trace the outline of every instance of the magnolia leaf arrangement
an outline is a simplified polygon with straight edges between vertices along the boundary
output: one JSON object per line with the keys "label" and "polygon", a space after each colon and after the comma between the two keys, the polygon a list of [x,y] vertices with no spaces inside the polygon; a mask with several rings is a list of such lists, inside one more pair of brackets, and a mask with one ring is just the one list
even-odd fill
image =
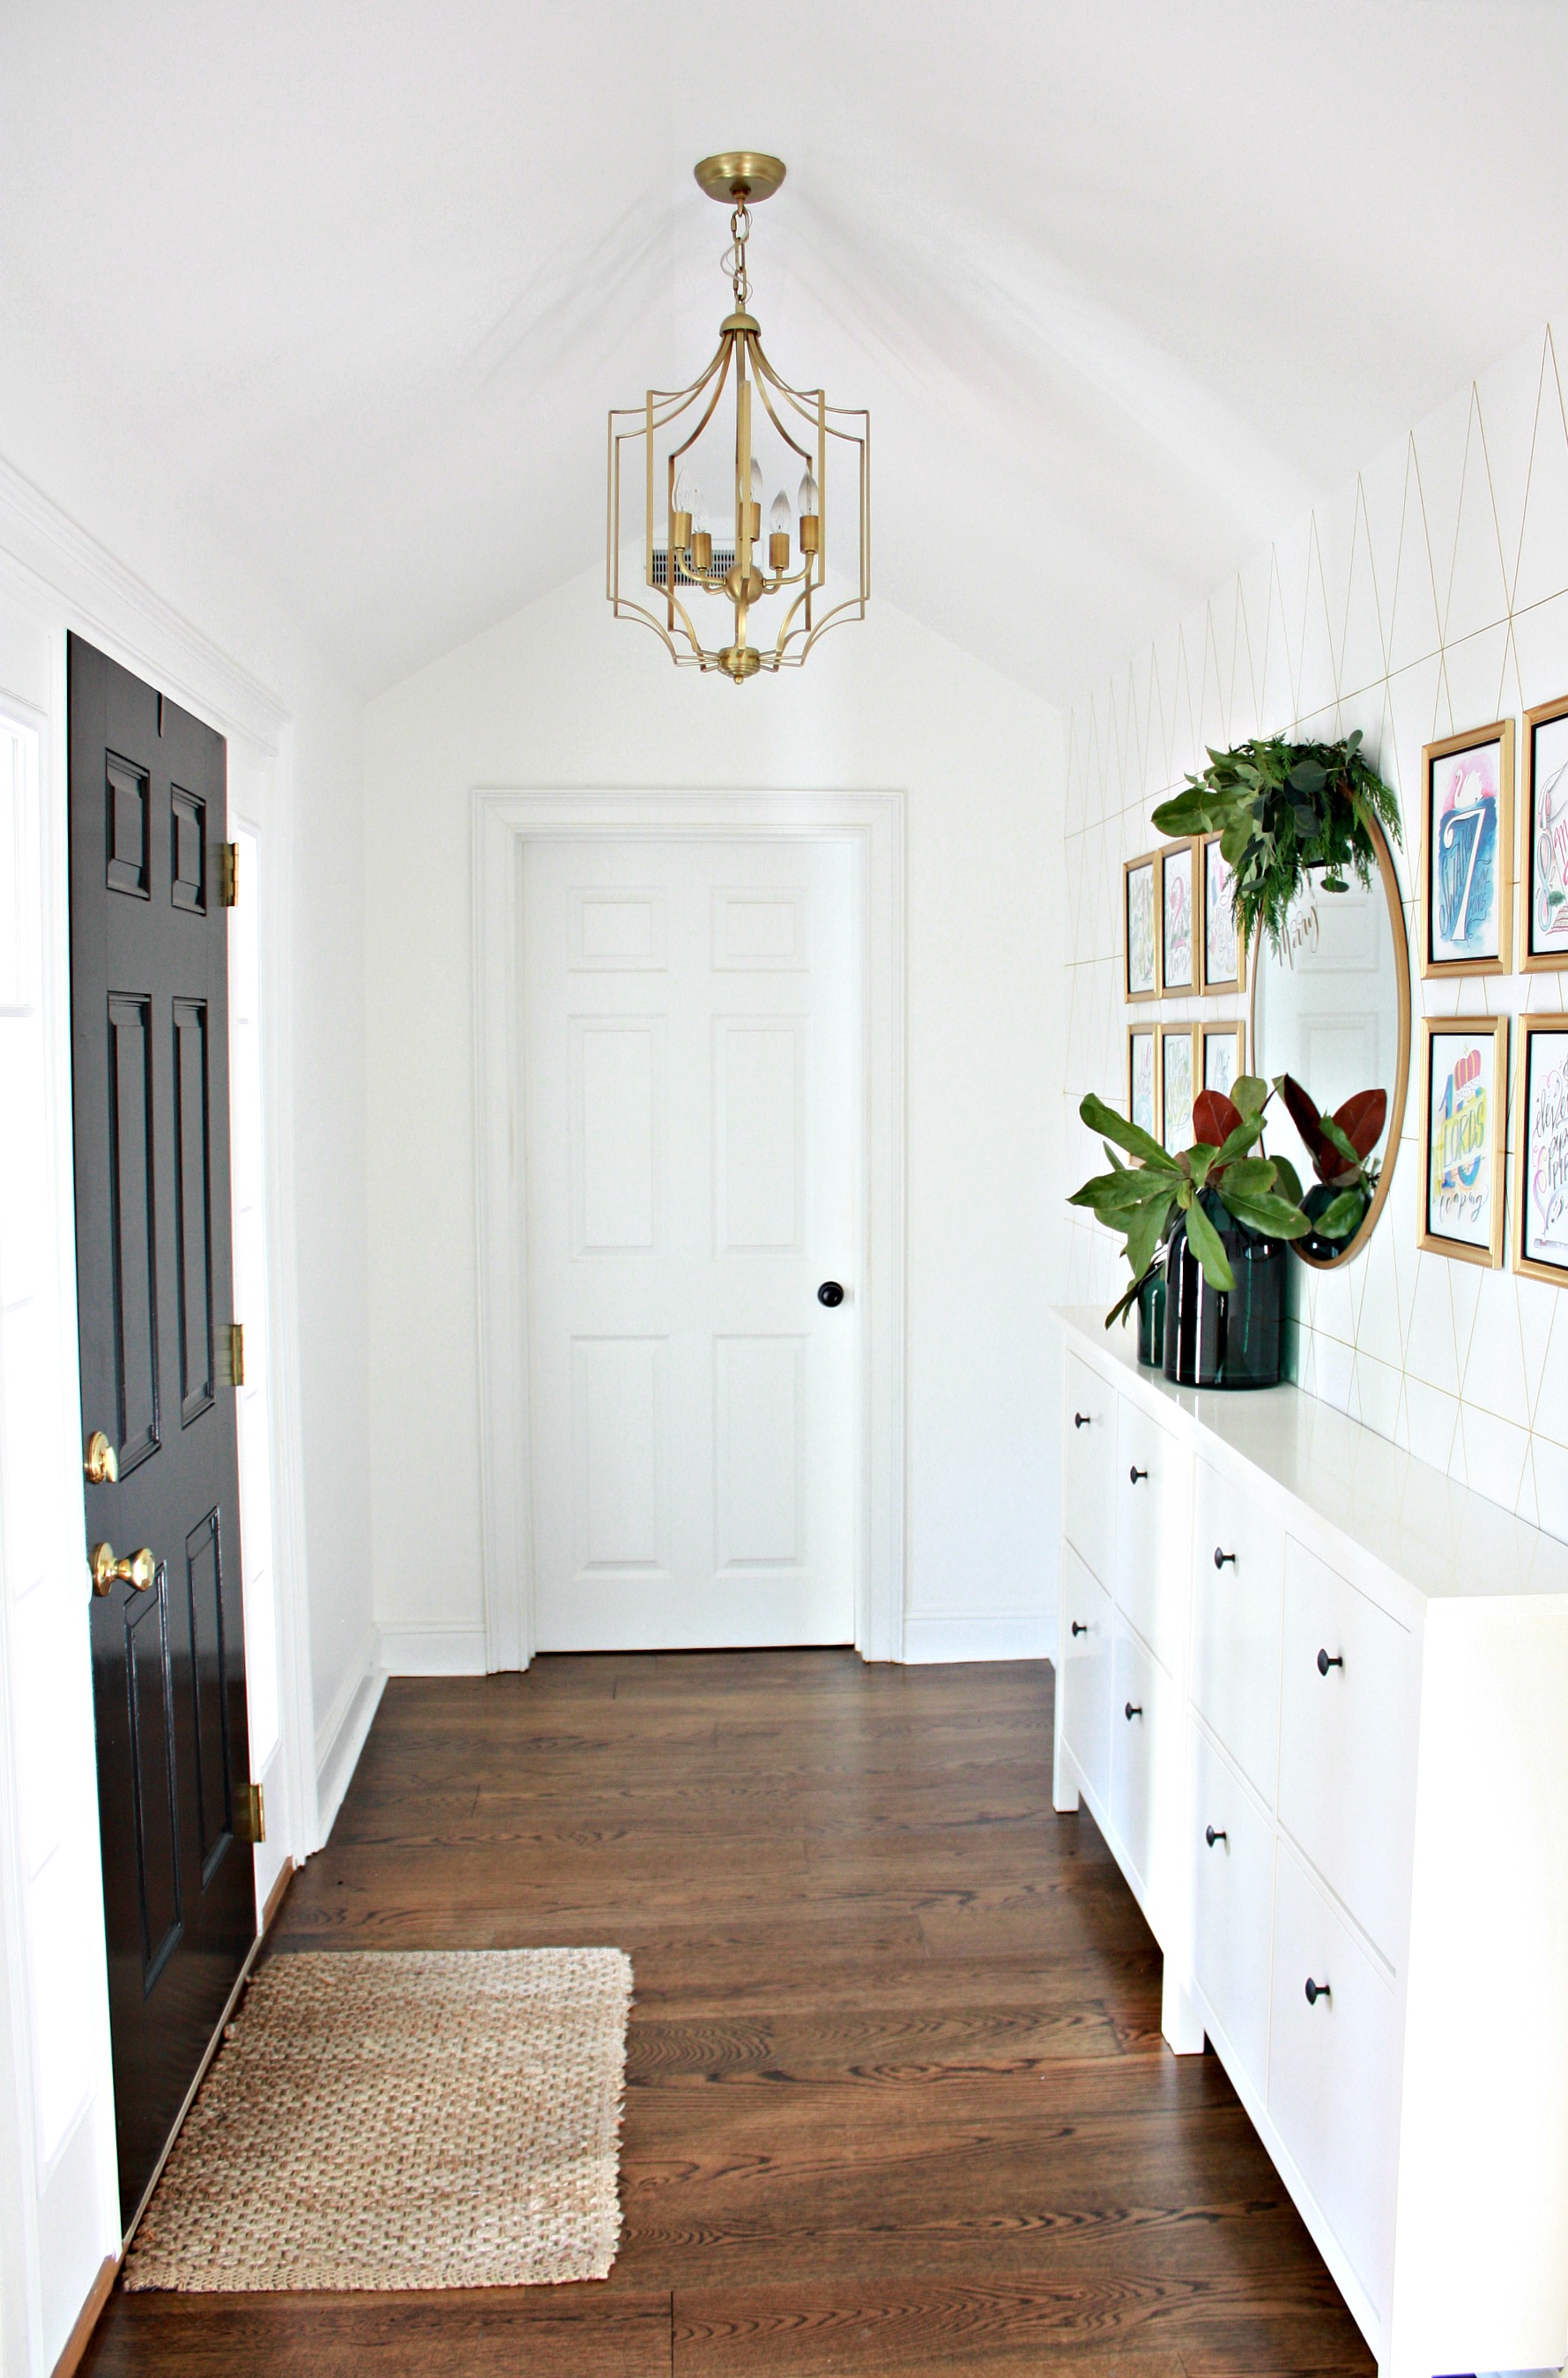
{"label": "magnolia leaf arrangement", "polygon": [[[1293,1240],[1312,1237],[1332,1242],[1349,1237],[1365,1214],[1364,1159],[1381,1132],[1385,1093],[1362,1093],[1332,1118],[1321,1115],[1306,1092],[1287,1075],[1275,1083],[1300,1128],[1298,1102],[1316,1135],[1302,1134],[1323,1180],[1337,1191],[1321,1214],[1304,1212],[1301,1181],[1287,1158],[1266,1156],[1260,1147],[1272,1087],[1259,1076],[1241,1075],[1228,1094],[1205,1088],[1192,1103],[1193,1147],[1175,1154],[1090,1092],[1079,1107],[1083,1123],[1101,1136],[1112,1170],[1085,1183],[1069,1200],[1122,1234],[1132,1283],[1107,1315],[1107,1327],[1125,1316],[1155,1269],[1179,1221],[1211,1289],[1229,1293],[1237,1284],[1212,1209],[1215,1202],[1237,1222],[1260,1235]],[[1324,1172],[1319,1146],[1332,1154],[1350,1185],[1342,1188]],[[1382,1101],[1374,1132],[1365,1136],[1376,1101]],[[1124,1165],[1117,1148],[1136,1160]]]}
{"label": "magnolia leaf arrangement", "polygon": [[[1301,1085],[1287,1073],[1275,1085],[1313,1164],[1318,1181],[1301,1201],[1313,1230],[1306,1252],[1319,1255],[1326,1251],[1323,1243],[1350,1234],[1370,1207],[1382,1166],[1372,1158],[1387,1120],[1387,1092],[1381,1088],[1364,1090],[1343,1103],[1333,1115],[1323,1112]],[[1347,1230],[1323,1231],[1327,1217],[1353,1217]]]}
{"label": "magnolia leaf arrangement", "polygon": [[1323,869],[1322,889],[1344,894],[1348,869],[1367,886],[1377,858],[1371,827],[1375,820],[1395,841],[1401,836],[1397,798],[1360,752],[1361,730],[1334,743],[1295,743],[1281,738],[1255,739],[1223,752],[1209,750],[1207,769],[1190,776],[1182,791],[1153,811],[1156,829],[1174,837],[1218,831],[1222,856],[1234,873],[1233,908],[1239,933],[1252,943],[1260,924],[1276,951],[1282,951],[1287,916],[1307,870]]}

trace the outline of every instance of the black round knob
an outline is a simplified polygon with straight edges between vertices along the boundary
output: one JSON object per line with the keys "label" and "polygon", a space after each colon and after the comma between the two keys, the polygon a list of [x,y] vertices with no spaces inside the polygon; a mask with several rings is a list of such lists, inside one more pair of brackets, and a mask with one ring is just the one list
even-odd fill
{"label": "black round knob", "polygon": [[1149,1472],[1145,1470],[1141,1470],[1134,1465],[1130,1468],[1130,1483],[1135,1485],[1139,1481],[1147,1479]]}
{"label": "black round knob", "polygon": [[1227,1840],[1227,1834],[1225,1829],[1215,1829],[1212,1824],[1205,1827],[1205,1842],[1211,1849],[1219,1842]]}
{"label": "black round knob", "polygon": [[1332,1668],[1343,1668],[1344,1663],[1342,1655],[1330,1656],[1323,1647],[1318,1651],[1316,1665],[1321,1675],[1326,1678]]}
{"label": "black round knob", "polygon": [[1327,1983],[1320,1984],[1310,1976],[1305,1983],[1305,1996],[1310,2006],[1314,2006],[1319,1999],[1332,2000],[1332,1990]]}
{"label": "black round knob", "polygon": [[1089,1630],[1088,1625],[1083,1622],[1073,1621],[1071,1627],[1071,1634],[1075,1638],[1081,1634],[1086,1634]]}
{"label": "black round knob", "polygon": [[1091,1415],[1074,1412],[1074,1423],[1075,1430],[1091,1423]]}
{"label": "black round knob", "polygon": [[1222,1570],[1224,1566],[1227,1564],[1234,1565],[1237,1557],[1234,1552],[1227,1553],[1216,1545],[1214,1554],[1214,1561],[1216,1571]]}
{"label": "black round knob", "polygon": [[1125,1714],[1127,1721],[1131,1722],[1134,1716],[1141,1716],[1143,1712],[1142,1705],[1135,1705],[1128,1701],[1125,1705]]}
{"label": "black round knob", "polygon": [[833,1308],[841,1304],[844,1299],[844,1291],[841,1284],[833,1280],[827,1280],[820,1284],[817,1292],[819,1302],[825,1307]]}

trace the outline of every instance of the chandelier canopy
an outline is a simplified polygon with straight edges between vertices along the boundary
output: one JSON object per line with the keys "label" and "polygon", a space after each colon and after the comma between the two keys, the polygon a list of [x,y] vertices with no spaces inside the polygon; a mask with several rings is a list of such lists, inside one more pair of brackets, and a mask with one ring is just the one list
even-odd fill
{"label": "chandelier canopy", "polygon": [[[751,312],[746,250],[752,226],[750,205],[772,196],[786,176],[782,161],[755,152],[726,152],[699,163],[695,177],[708,196],[731,205],[731,240],[722,263],[732,282],[733,308],[721,324],[719,350],[698,379],[678,393],[650,390],[641,407],[610,411],[607,592],[616,616],[642,619],[661,637],[677,665],[721,672],[738,685],[760,671],[799,666],[828,626],[864,616],[869,592],[868,414],[828,406],[822,390],[794,390],[772,369]],[[833,589],[828,586],[830,462],[835,475]],[[772,487],[765,542],[761,510]]]}

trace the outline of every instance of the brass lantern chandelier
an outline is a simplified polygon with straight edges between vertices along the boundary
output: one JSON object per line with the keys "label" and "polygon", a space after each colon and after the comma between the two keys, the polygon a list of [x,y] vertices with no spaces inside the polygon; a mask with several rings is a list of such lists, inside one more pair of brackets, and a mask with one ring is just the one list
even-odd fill
{"label": "brass lantern chandelier", "polygon": [[[864,616],[869,591],[868,414],[828,406],[823,392],[793,390],[772,368],[750,311],[746,246],[752,228],[750,206],[773,195],[785,178],[783,162],[756,152],[725,152],[699,163],[695,179],[709,197],[731,206],[731,240],[723,264],[731,280],[733,308],[722,322],[718,351],[699,379],[678,393],[649,390],[643,405],[609,415],[608,594],[615,616],[642,619],[659,635],[677,665],[721,672],[737,685],[761,671],[799,666],[828,626]],[[832,584],[829,585],[829,463],[834,486]],[[772,493],[765,541],[761,513]]]}

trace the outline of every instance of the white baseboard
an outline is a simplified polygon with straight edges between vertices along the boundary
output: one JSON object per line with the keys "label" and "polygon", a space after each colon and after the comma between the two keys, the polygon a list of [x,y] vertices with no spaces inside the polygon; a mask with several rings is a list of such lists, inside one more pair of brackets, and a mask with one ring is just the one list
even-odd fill
{"label": "white baseboard", "polygon": [[357,1678],[350,1679],[317,1735],[317,1798],[320,1846],[326,1843],[355,1769],[388,1680],[384,1668],[369,1663]]}
{"label": "white baseboard", "polygon": [[487,1671],[487,1646],[484,1625],[456,1627],[432,1623],[383,1625],[378,1628],[381,1665],[389,1675],[402,1676],[484,1675]]}
{"label": "white baseboard", "polygon": [[969,1615],[929,1617],[905,1616],[904,1631],[904,1661],[908,1664],[1042,1659],[1055,1656],[1055,1628],[1048,1615],[1020,1612],[995,1616]]}

